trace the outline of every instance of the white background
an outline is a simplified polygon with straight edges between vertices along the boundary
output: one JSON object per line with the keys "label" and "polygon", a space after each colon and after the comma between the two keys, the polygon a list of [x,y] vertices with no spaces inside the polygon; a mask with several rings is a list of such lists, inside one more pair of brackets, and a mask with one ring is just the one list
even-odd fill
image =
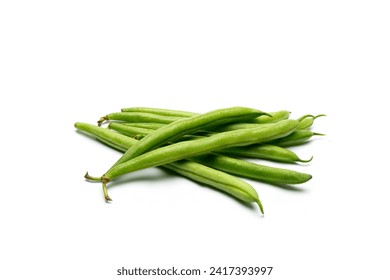
{"label": "white background", "polygon": [[[0,80],[2,128],[1,141],[0,279],[170,279],[170,277],[116,277],[116,269],[123,267],[164,268],[200,268],[203,272],[213,266],[273,266],[274,270],[269,277],[220,276],[182,277],[193,279],[389,279],[389,192],[388,103],[385,99],[390,90],[390,8],[387,1],[2,1],[0,5]],[[221,193],[167,174],[156,168],[131,174],[109,188],[113,203],[104,203],[100,185],[83,181],[84,171],[100,175],[118,158],[119,154],[75,131],[73,124],[77,121],[93,123],[101,116],[124,107],[146,106],[205,112],[212,109],[240,105],[271,111],[283,109],[292,111],[292,117],[324,113],[329,116],[317,120],[313,129],[328,135],[294,150],[303,157],[315,156],[310,164],[287,166],[313,175],[313,179],[294,192],[251,181],[260,195],[266,212],[263,218],[256,207],[248,207]]]}

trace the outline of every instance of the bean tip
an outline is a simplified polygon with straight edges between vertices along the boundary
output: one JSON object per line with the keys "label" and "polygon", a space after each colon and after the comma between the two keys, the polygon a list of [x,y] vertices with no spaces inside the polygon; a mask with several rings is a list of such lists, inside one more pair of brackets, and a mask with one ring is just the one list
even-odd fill
{"label": "bean tip", "polygon": [[312,161],[313,157],[312,155],[310,158],[306,160],[300,159],[299,158],[299,162],[307,163],[308,162]]}
{"label": "bean tip", "polygon": [[302,179],[300,182],[296,182],[300,184],[300,183],[304,183],[307,182],[313,178],[314,177],[310,174],[304,173],[302,173]]}
{"label": "bean tip", "polygon": [[262,204],[260,200],[258,199],[257,198],[256,202],[259,207],[260,211],[261,211],[262,215],[264,215],[264,209]]}
{"label": "bean tip", "polygon": [[313,131],[313,135],[318,136],[326,136],[326,134],[314,132]]}
{"label": "bean tip", "polygon": [[314,116],[314,119],[325,116],[328,116],[325,114],[321,114]]}

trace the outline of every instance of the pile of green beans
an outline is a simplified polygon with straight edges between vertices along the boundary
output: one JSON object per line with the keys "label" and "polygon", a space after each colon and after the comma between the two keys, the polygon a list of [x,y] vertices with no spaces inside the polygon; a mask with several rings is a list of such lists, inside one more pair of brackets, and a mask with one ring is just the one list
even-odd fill
{"label": "pile of green beans", "polygon": [[[85,178],[90,181],[101,182],[106,202],[111,201],[107,189],[107,184],[119,177],[135,171],[152,167],[160,167],[171,171],[192,180],[221,190],[247,203],[255,202],[264,215],[263,206],[256,190],[247,182],[241,178],[246,178],[276,185],[281,184],[303,184],[313,177],[309,174],[289,169],[273,167],[246,160],[252,158],[294,164],[301,162],[309,162],[313,159],[302,159],[288,147],[305,144],[315,135],[324,135],[310,130],[316,118],[325,115],[305,115],[297,119],[290,118],[290,112],[285,110],[267,113],[256,109],[241,107],[223,108],[201,114],[197,113],[159,108],[134,107],[123,109],[119,112],[108,114],[100,118],[97,126],[80,122],[75,123],[75,128],[93,137],[111,147],[124,153],[102,176],[94,177],[86,173]],[[108,121],[107,128],[100,127]]]}

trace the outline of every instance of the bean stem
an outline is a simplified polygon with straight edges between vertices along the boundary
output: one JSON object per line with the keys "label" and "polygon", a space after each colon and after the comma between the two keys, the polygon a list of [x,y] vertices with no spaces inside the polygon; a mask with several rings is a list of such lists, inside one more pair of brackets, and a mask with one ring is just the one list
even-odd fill
{"label": "bean stem", "polygon": [[101,182],[101,177],[94,177],[89,175],[87,171],[86,174],[85,173],[84,178],[90,181],[95,182]]}

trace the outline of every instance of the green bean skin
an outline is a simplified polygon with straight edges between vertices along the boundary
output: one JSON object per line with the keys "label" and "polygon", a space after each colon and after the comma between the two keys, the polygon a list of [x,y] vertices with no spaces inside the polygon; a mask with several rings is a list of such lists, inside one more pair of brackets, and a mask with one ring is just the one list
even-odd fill
{"label": "green bean skin", "polygon": [[270,115],[263,115],[245,122],[228,124],[226,125],[218,126],[209,130],[219,132],[240,129],[252,128],[253,129],[258,128],[261,126],[266,126],[279,121],[282,120],[288,119],[290,112],[283,110],[282,111],[272,112],[268,114]]}
{"label": "green bean skin", "polygon": [[190,134],[199,130],[227,123],[245,120],[257,117],[265,113],[264,112],[250,108],[238,107],[233,107],[231,108],[219,109],[189,118],[184,118],[161,128],[148,135],[128,150],[110,169],[110,170],[117,165],[125,162],[140,155],[156,148],[166,143],[176,140],[185,135]]}
{"label": "green bean skin", "polygon": [[156,130],[164,126],[165,126],[165,124],[159,123],[129,123],[123,122],[120,124],[135,127],[143,128],[147,129]]}
{"label": "green bean skin", "polygon": [[113,129],[119,132],[120,133],[130,137],[138,136],[140,137],[144,137],[149,134],[153,133],[155,130],[139,127],[135,127],[114,122],[110,122],[108,126],[111,129]]}
{"label": "green bean skin", "polygon": [[[257,202],[261,212],[264,214],[264,212],[262,204],[255,189],[249,184],[233,176],[206,166],[196,162],[184,160],[177,162],[173,162],[162,167],[198,182],[203,183],[221,190],[230,194],[246,202]],[[83,123],[76,123],[75,127],[80,130],[95,136],[100,141],[116,149],[124,152],[138,141],[128,137],[100,127]],[[106,193],[105,197],[109,200],[108,194]]]}
{"label": "green bean skin", "polygon": [[278,111],[269,113],[270,116],[266,115],[260,116],[250,121],[250,122],[255,123],[261,124],[270,123],[274,123],[283,120],[288,119],[290,115],[290,112],[285,110],[282,110]]}
{"label": "green bean skin", "polygon": [[246,129],[232,131],[219,133],[205,138],[180,142],[159,148],[117,165],[110,169],[107,173],[101,177],[104,184],[119,176],[142,169],[162,165],[175,161],[195,156],[217,150],[234,146],[243,146],[255,143],[267,142],[291,134],[298,125],[298,121],[294,120],[283,120],[271,126],[254,130]]}
{"label": "green bean skin", "polygon": [[309,160],[304,160],[298,157],[298,155],[291,151],[285,148],[269,144],[264,144],[258,145],[254,144],[256,145],[252,145],[244,147],[231,147],[217,152],[225,154],[239,156],[249,157],[281,162],[285,163],[308,162],[312,161],[312,156]]}
{"label": "green bean skin", "polygon": [[300,145],[308,141],[311,137],[316,135],[319,136],[323,136],[324,134],[313,132],[309,130],[297,130],[295,131],[289,135],[283,138],[277,139],[273,141],[269,142],[269,144],[271,144],[282,147],[288,147],[298,145]]}
{"label": "green bean skin", "polygon": [[129,108],[122,108],[121,111],[124,112],[146,113],[149,113],[166,116],[181,117],[191,117],[199,114],[191,112],[176,110],[172,110],[159,108],[141,107],[131,107]]}
{"label": "green bean skin", "polygon": [[284,184],[300,184],[308,181],[313,177],[309,174],[303,173],[287,169],[277,168],[266,166],[229,157],[221,155],[208,154],[204,155],[197,156],[190,159],[197,162],[225,172],[243,177],[257,180],[265,182]]}
{"label": "green bean skin", "polygon": [[[115,143],[117,142],[111,141],[109,139],[101,137],[96,137],[97,140],[107,145],[112,148],[117,150],[121,152],[125,152],[127,149],[128,148],[124,148],[122,145]],[[100,181],[100,177],[99,179],[98,177],[96,181]],[[86,175],[85,177],[87,178]]]}
{"label": "green bean skin", "polygon": [[99,119],[98,123],[99,127],[104,121],[111,120],[121,121],[128,122],[135,122],[137,123],[144,122],[161,123],[168,124],[178,120],[182,119],[182,117],[168,116],[164,116],[155,114],[147,113],[146,113],[124,112],[115,112],[104,116]]}
{"label": "green bean skin", "polygon": [[273,124],[271,123],[266,123],[262,124],[258,123],[234,123],[230,124],[224,125],[219,126],[209,129],[210,131],[215,132],[219,132],[230,131],[240,129],[254,129],[268,126]]}

